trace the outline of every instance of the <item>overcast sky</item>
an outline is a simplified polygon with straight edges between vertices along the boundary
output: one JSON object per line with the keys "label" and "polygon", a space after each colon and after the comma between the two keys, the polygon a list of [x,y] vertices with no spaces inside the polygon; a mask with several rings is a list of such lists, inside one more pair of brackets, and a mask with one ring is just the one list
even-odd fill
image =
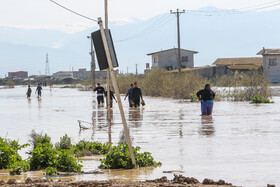
{"label": "overcast sky", "polygon": [[[95,25],[95,23],[84,19],[62,9],[48,0],[0,0],[1,4],[0,9],[0,26],[7,26],[30,29],[37,28],[48,28],[71,32],[77,32]],[[208,6],[214,6],[218,8],[229,9],[233,9],[273,2],[273,0],[169,0],[109,0],[109,15],[110,21],[128,21],[132,18],[147,19],[156,15],[169,12],[169,10],[178,8],[183,9],[196,9]],[[104,15],[104,7],[103,0],[55,0],[59,3],[89,17],[96,18]]]}

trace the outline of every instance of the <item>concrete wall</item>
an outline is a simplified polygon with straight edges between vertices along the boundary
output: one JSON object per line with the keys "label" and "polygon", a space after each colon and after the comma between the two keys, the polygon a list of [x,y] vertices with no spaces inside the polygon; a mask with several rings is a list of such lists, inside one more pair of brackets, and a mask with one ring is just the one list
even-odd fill
{"label": "concrete wall", "polygon": [[[263,67],[264,71],[267,75],[270,80],[271,80],[271,82],[275,83],[279,83],[280,81],[280,55],[267,55],[263,56]],[[269,64],[269,60],[270,62],[273,58],[274,59],[276,60],[276,64],[275,66],[271,64]]]}
{"label": "concrete wall", "polygon": [[[173,70],[178,69],[178,53],[177,49],[173,49],[175,50],[170,50],[159,53],[152,55],[152,68],[160,68],[164,69]],[[191,52],[182,50],[181,53],[181,58],[187,57],[188,59],[188,60],[184,62],[182,60],[182,68],[190,68],[194,67],[194,54]]]}

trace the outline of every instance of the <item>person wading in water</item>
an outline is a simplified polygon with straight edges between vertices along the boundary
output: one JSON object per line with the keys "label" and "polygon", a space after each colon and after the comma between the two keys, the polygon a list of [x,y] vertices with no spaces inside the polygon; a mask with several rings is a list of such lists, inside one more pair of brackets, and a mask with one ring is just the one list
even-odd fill
{"label": "person wading in water", "polygon": [[138,85],[136,81],[134,84],[134,88],[132,90],[132,101],[134,105],[135,109],[136,108],[140,106],[140,97],[143,103],[143,100],[144,102],[142,95],[141,89],[137,87],[139,86]]}
{"label": "person wading in water", "polygon": [[104,97],[105,89],[99,84],[101,83],[97,83],[97,88],[95,85],[94,91],[97,91],[97,97],[98,105],[102,104],[103,106],[104,102]]}
{"label": "person wading in water", "polygon": [[124,99],[125,101],[128,96],[129,106],[129,107],[133,107],[132,104],[132,90],[134,87],[134,85],[132,84],[130,84],[130,88],[129,88],[125,97]]}
{"label": "person wading in water", "polygon": [[[116,102],[117,104],[117,101],[114,95],[114,93],[111,89],[110,91],[110,108],[114,107],[113,106],[113,98]],[[107,96],[107,91],[105,91],[105,95]],[[108,102],[106,99],[107,104]],[[107,97],[105,98],[107,99]]]}
{"label": "person wading in water", "polygon": [[42,89],[42,88],[40,84],[39,83],[36,89],[35,94],[38,93],[38,98],[42,97],[41,96],[42,91],[41,93]]}
{"label": "person wading in water", "polygon": [[203,116],[207,116],[212,115],[213,105],[214,105],[213,101],[215,97],[215,93],[210,89],[210,84],[206,84],[205,87],[205,89],[203,89],[197,92],[197,96],[199,101],[201,101],[201,111]]}
{"label": "person wading in water", "polygon": [[30,98],[31,96],[32,91],[30,85],[28,85],[28,89],[26,95],[27,93],[27,98]]}

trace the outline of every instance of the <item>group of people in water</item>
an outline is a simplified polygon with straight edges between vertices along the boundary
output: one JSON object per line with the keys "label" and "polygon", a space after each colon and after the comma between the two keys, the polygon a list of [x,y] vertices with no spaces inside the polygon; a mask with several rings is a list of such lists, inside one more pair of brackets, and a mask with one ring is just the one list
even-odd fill
{"label": "group of people in water", "polygon": [[[134,107],[136,108],[140,107],[140,103],[143,107],[145,104],[145,103],[143,99],[142,91],[141,90],[138,86],[137,82],[134,82],[134,84],[131,84],[129,89],[128,90],[124,99],[125,101],[127,97],[128,99],[129,106],[130,108]],[[104,97],[107,98],[107,91],[105,91],[104,87],[102,87],[100,83],[97,83],[97,87],[93,88],[95,89],[93,90],[97,92],[97,101],[99,106],[104,104]],[[110,107],[114,106],[113,105],[113,99],[117,102],[117,101],[112,90],[110,90]]]}
{"label": "group of people in water", "polygon": [[[210,84],[206,84],[204,88],[204,89],[198,91],[196,95],[198,99],[201,103],[201,110],[202,116],[208,116],[212,115],[213,107],[214,104],[213,101],[215,99],[215,95],[214,91],[211,90]],[[130,84],[130,87],[127,92],[124,99],[128,98],[128,103],[130,108],[134,107],[137,108],[141,106],[142,105],[144,106],[145,104],[142,93],[141,89],[138,87],[138,83],[134,81],[134,84]],[[95,85],[94,91],[98,92],[97,93],[97,97],[98,105],[100,106],[104,104],[104,97],[107,98],[107,91],[105,91],[104,87],[102,87],[100,83],[97,83],[97,88]],[[36,97],[40,98],[42,93],[43,88],[42,87],[39,83],[36,89],[35,94],[37,93],[39,95]],[[110,90],[110,106],[112,109],[113,105],[113,100],[117,101],[112,90]],[[32,90],[30,85],[28,85],[27,95],[27,99],[31,97]]]}
{"label": "group of people in water", "polygon": [[[214,91],[211,90],[210,84],[206,84],[204,88],[204,89],[198,91],[196,95],[198,99],[201,103],[201,112],[202,116],[211,116],[212,114],[214,104],[213,101],[215,99],[215,95]],[[138,86],[137,82],[134,82],[134,84],[131,84],[129,89],[128,90],[124,99],[128,98],[129,107],[134,107],[136,108],[141,106],[139,105],[145,105],[145,103],[143,99],[142,91],[141,90]],[[103,105],[104,103],[104,95],[107,99],[107,92],[98,82],[97,87],[93,88],[95,89],[93,90],[97,92],[97,97],[98,105]],[[113,105],[113,98],[117,103],[117,101],[112,90],[110,90],[110,107],[114,106]]]}
{"label": "group of people in water", "polygon": [[[42,93],[43,88],[42,88],[41,84],[38,84],[37,89],[36,87],[35,95],[37,92],[38,96],[36,97],[40,98]],[[27,96],[28,99],[32,97],[31,96],[32,90],[30,85],[28,85],[27,94],[26,92]]]}

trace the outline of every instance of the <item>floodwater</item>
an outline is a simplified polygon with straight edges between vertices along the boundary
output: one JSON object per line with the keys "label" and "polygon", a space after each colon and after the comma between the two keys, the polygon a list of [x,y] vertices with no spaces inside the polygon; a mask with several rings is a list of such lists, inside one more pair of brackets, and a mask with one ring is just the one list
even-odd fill
{"label": "floodwater", "polygon": [[[140,146],[143,151],[151,152],[156,161],[162,162],[162,166],[157,168],[143,168],[126,171],[122,170],[103,170],[105,174],[91,175],[79,175],[68,177],[74,180],[104,180],[108,179],[127,180],[140,180],[153,179],[165,176],[172,180],[174,173],[197,178],[201,181],[205,178],[223,179],[236,185],[249,186],[266,186],[266,184],[280,184],[280,97],[273,97],[274,104],[266,104],[256,105],[245,102],[215,102],[213,117],[204,118],[200,117],[200,104],[163,98],[155,98],[145,97],[146,106],[140,109],[129,109],[127,101],[123,103],[134,146]],[[32,129],[46,133],[51,137],[53,142],[57,142],[63,135],[68,134],[75,143],[83,139],[98,141],[103,143],[108,142],[108,128],[97,128],[107,125],[105,108],[97,108],[95,94],[91,92],[82,92],[75,89],[65,89],[55,88],[51,91],[47,88],[43,88],[42,97],[39,101],[34,95],[35,87],[31,100],[25,99],[26,87],[17,87],[13,89],[0,89],[0,111],[1,115],[0,126],[0,136],[18,140],[22,143],[27,143],[29,135]],[[112,140],[114,144],[118,143],[123,126],[117,105],[114,103],[112,123]],[[100,163],[100,157],[93,157],[83,161],[84,171],[97,170]],[[16,178],[21,181],[25,176],[41,177],[40,172],[31,172]],[[81,124],[90,129],[80,131],[78,120],[85,121]],[[0,173],[0,179],[8,179],[3,169]],[[25,150],[20,153],[26,158]]]}

